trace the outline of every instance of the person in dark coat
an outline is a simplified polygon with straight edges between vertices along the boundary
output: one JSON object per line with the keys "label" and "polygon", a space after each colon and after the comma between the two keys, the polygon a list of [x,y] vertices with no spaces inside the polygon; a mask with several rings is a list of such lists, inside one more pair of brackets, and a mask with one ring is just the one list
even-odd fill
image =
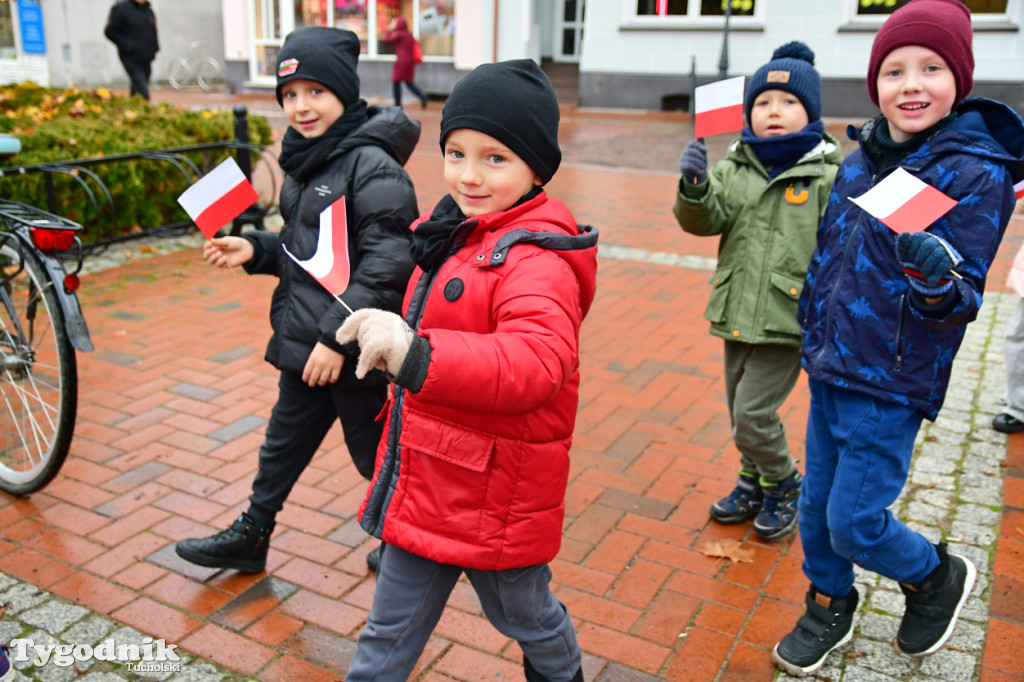
{"label": "person in dark coat", "polygon": [[148,83],[151,73],[151,65],[159,49],[159,45],[155,14],[149,0],[121,0],[111,7],[104,32],[105,36],[117,46],[119,58],[125,69],[130,81],[130,96],[138,95],[148,101],[150,97]]}
{"label": "person in dark coat", "polygon": [[404,17],[399,16],[393,19],[389,24],[384,40],[389,43],[393,43],[395,47],[396,60],[392,71],[392,78],[395,106],[401,106],[402,84],[405,83],[408,87],[419,99],[423,108],[427,106],[427,99],[423,92],[414,82],[416,63],[413,55],[415,39],[409,31]]}
{"label": "person in dark coat", "polygon": [[[335,421],[340,418],[348,451],[360,475],[369,481],[384,423],[375,420],[387,400],[387,378],[378,370],[358,379],[355,374],[358,345],[337,343],[334,333],[351,313],[291,257],[307,261],[318,253],[320,214],[344,198],[350,268],[349,285],[339,297],[352,310],[371,308],[398,312],[413,267],[410,226],[418,212],[413,183],[403,167],[418,141],[421,126],[394,107],[368,106],[359,96],[359,81],[356,70],[360,46],[354,32],[311,25],[293,31],[284,42],[277,61],[277,95],[290,125],[283,139],[279,162],[286,175],[279,202],[285,223],[280,232],[250,231],[241,236],[216,237],[204,245],[204,256],[210,264],[224,268],[242,266],[249,274],[272,274],[281,279],[272,296],[270,316],[273,330],[265,359],[280,371],[279,397],[267,425],[248,508],[230,528],[210,537],[181,540],[176,547],[177,555],[197,565],[256,573],[264,570],[270,538],[278,512]],[[375,554],[366,562],[375,569]]]}

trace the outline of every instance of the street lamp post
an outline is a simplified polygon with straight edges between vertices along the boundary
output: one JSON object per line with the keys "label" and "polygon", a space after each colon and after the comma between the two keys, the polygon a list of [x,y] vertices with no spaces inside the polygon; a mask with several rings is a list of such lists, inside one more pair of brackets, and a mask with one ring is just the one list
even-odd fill
{"label": "street lamp post", "polygon": [[730,21],[732,5],[732,0],[725,0],[725,18],[722,48],[719,63],[719,80],[726,79],[729,65],[728,48],[728,41],[730,26]]}

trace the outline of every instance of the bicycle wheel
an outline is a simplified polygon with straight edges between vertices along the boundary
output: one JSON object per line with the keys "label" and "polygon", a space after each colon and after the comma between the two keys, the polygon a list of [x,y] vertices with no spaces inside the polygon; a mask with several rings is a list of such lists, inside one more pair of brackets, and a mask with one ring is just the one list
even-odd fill
{"label": "bicycle wheel", "polygon": [[77,403],[77,369],[74,351],[64,327],[63,313],[46,272],[33,254],[26,249],[24,267],[20,267],[22,256],[11,239],[0,247],[0,281],[10,277],[0,288],[0,488],[15,495],[24,495],[41,489],[54,478],[67,456],[75,423]]}
{"label": "bicycle wheel", "polygon": [[221,71],[221,67],[218,61],[211,57],[206,57],[198,65],[196,77],[197,82],[201,89],[208,92],[212,89],[212,83],[220,78]]}
{"label": "bicycle wheel", "polygon": [[192,69],[188,61],[183,58],[177,58],[172,62],[168,78],[169,82],[174,89],[179,90],[193,77]]}

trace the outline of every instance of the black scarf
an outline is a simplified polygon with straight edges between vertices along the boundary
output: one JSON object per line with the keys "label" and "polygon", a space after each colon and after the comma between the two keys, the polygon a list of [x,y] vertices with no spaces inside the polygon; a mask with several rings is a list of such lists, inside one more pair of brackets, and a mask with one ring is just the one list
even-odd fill
{"label": "black scarf", "polygon": [[336,148],[338,143],[368,120],[366,101],[360,99],[347,108],[339,119],[321,135],[313,138],[306,138],[290,127],[286,130],[282,143],[282,151],[278,159],[280,167],[288,175],[301,182],[312,172],[317,169],[327,156]]}
{"label": "black scarf", "polygon": [[[424,272],[431,272],[441,265],[453,249],[461,248],[461,244],[455,245],[451,239],[459,226],[466,222],[467,218],[449,193],[443,197],[434,208],[429,219],[420,223],[413,232],[413,241],[410,252],[414,261]],[[531,200],[543,191],[543,187],[534,187],[514,204],[510,209]],[[472,221],[471,225],[475,225],[476,221]]]}
{"label": "black scarf", "polygon": [[757,137],[749,126],[744,128],[741,134],[741,139],[750,146],[764,166],[770,178],[774,178],[797,163],[804,155],[822,141],[824,132],[824,124],[819,120],[810,123],[800,131],[784,135],[771,137]]}
{"label": "black scarf", "polygon": [[887,119],[880,115],[865,124],[862,139],[862,145],[866,154],[875,162],[876,168],[880,170],[897,165],[917,150],[936,134],[945,128],[958,116],[955,110],[931,126],[903,142],[896,142],[891,138]]}

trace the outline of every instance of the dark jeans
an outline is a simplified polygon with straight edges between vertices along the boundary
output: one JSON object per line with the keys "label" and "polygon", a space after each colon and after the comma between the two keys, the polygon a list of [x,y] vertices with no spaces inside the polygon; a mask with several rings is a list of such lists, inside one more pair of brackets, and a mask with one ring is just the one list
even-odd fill
{"label": "dark jeans", "polygon": [[148,101],[150,98],[148,83],[151,73],[151,61],[137,60],[129,58],[122,58],[122,63],[130,80],[130,96],[138,94],[144,99]]}
{"label": "dark jeans", "polygon": [[279,380],[279,398],[272,411],[264,442],[260,449],[258,470],[250,498],[249,514],[258,524],[271,525],[298,479],[309,463],[335,420],[340,418],[348,450],[359,473],[368,480],[372,477],[376,450],[382,434],[383,421],[375,421],[386,400],[387,384],[363,386],[341,386],[336,383],[321,387],[310,387],[302,381],[299,374],[283,371]]}
{"label": "dark jeans", "polygon": [[[419,99],[424,105],[426,102],[426,97],[419,87],[413,81],[406,81],[405,84]],[[402,92],[401,90],[402,82],[393,82],[393,89],[395,104],[397,106],[401,106],[401,98]]]}

